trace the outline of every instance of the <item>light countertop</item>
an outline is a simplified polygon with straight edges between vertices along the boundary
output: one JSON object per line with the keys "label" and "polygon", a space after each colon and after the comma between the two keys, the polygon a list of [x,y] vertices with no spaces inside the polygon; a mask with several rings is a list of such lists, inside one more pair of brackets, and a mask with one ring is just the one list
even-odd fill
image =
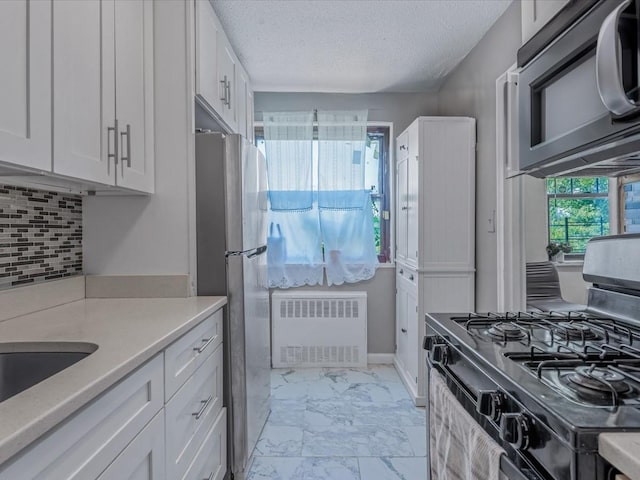
{"label": "light countertop", "polygon": [[83,342],[96,344],[98,348],[95,352],[68,368],[25,391],[0,403],[0,464],[31,443],[135,369],[214,312],[226,304],[226,297],[191,297],[187,298],[135,299],[85,299],[0,322],[0,347],[6,342]]}
{"label": "light countertop", "polygon": [[608,433],[599,435],[599,452],[601,456],[627,476],[631,480],[640,480],[640,433]]}

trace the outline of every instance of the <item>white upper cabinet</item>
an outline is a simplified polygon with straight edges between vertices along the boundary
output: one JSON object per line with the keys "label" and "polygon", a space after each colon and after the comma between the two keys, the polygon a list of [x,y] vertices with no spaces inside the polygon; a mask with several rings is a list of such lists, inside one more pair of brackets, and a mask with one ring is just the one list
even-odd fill
{"label": "white upper cabinet", "polygon": [[522,43],[524,44],[536,34],[546,23],[550,21],[557,12],[569,2],[569,0],[521,0],[521,7],[522,29]]}
{"label": "white upper cabinet", "polygon": [[87,181],[149,193],[154,192],[153,77],[153,5],[151,0],[116,1],[112,0],[55,0],[53,8],[53,29],[54,131],[53,169],[55,173]]}
{"label": "white upper cabinet", "polygon": [[237,118],[236,80],[236,59],[230,44],[222,32],[222,36],[218,38],[218,83],[223,104],[220,111],[218,112],[232,131],[237,132],[238,123]]}
{"label": "white upper cabinet", "polygon": [[248,76],[242,67],[238,65],[236,81],[236,89],[237,119],[238,127],[236,132],[249,139],[248,118],[247,105],[249,85]]}
{"label": "white upper cabinet", "polygon": [[57,0],[53,4],[54,26],[53,48],[54,56],[53,72],[54,86],[54,138],[53,155],[55,172],[67,176],[108,184],[115,184],[115,156],[116,147],[114,87],[115,76],[113,27],[114,17],[114,0],[95,1]]}
{"label": "white upper cabinet", "polygon": [[116,117],[118,121],[119,161],[116,177],[116,184],[123,187],[150,193],[154,192],[154,148],[153,41],[153,5],[151,0],[115,1],[115,99]]}
{"label": "white upper cabinet", "polygon": [[207,0],[196,0],[195,4],[196,14],[196,21],[195,30],[196,40],[195,44],[196,54],[196,59],[195,92],[197,96],[215,111],[221,110],[222,102],[225,96],[221,96],[221,89],[217,81],[217,74],[218,68],[217,61],[218,49],[217,45],[220,29],[214,12]]}
{"label": "white upper cabinet", "polygon": [[239,61],[211,5],[208,0],[195,0],[195,96],[200,105],[225,128],[227,133],[238,133],[253,141],[253,95],[248,74]]}
{"label": "white upper cabinet", "polygon": [[51,171],[51,29],[51,1],[27,2],[23,0],[1,0],[0,5],[0,63],[2,70],[0,77],[0,161],[22,166]]}
{"label": "white upper cabinet", "polygon": [[247,91],[247,138],[251,143],[255,143],[255,127],[254,123],[255,119],[254,114],[254,95],[252,90],[250,86],[248,86]]}

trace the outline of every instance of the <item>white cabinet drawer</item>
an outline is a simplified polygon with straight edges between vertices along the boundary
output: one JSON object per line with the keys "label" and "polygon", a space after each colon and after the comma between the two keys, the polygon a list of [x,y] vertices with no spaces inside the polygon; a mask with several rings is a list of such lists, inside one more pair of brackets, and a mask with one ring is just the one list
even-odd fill
{"label": "white cabinet drawer", "polygon": [[226,408],[223,408],[206,437],[195,458],[182,480],[222,480],[226,472],[227,460],[227,445],[226,430],[227,421]]}
{"label": "white cabinet drawer", "polygon": [[222,341],[222,310],[219,310],[167,348],[165,352],[165,401],[169,400],[181,386],[217,347]]}
{"label": "white cabinet drawer", "polygon": [[166,417],[166,469],[168,478],[175,479],[181,478],[195,456],[205,436],[216,417],[222,407],[223,355],[223,349],[220,345],[215,352],[207,358],[194,374],[180,389],[176,394],[166,405],[165,411]]}
{"label": "white cabinet drawer", "polygon": [[0,480],[57,479],[76,480],[95,479],[113,460],[163,406],[163,368],[162,353],[158,355],[95,400],[53,431],[45,436],[13,460],[0,469]]}
{"label": "white cabinet drawer", "polygon": [[134,439],[97,479],[100,480],[162,480],[166,479],[164,468],[163,456],[164,450],[164,416],[160,412]]}

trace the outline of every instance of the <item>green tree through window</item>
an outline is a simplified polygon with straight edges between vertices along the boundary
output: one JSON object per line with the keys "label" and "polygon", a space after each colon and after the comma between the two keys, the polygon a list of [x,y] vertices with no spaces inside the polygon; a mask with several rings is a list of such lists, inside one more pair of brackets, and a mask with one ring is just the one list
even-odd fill
{"label": "green tree through window", "polygon": [[594,237],[608,235],[610,231],[609,216],[608,181],[607,177],[581,177],[577,178],[555,178],[547,179],[548,221],[549,243],[568,243],[572,248],[572,254],[584,254],[587,241]]}

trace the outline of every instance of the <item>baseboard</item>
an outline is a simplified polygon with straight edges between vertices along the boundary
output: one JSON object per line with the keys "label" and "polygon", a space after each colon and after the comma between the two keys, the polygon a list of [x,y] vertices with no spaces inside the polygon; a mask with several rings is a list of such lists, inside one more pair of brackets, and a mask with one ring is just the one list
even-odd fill
{"label": "baseboard", "polygon": [[424,407],[426,404],[426,397],[418,395],[416,389],[417,387],[411,378],[407,374],[406,370],[402,366],[394,354],[393,360],[393,364],[401,380],[408,392],[415,405],[418,407]]}
{"label": "baseboard", "polygon": [[394,354],[384,353],[380,353],[376,354],[367,354],[367,363],[371,365],[375,365],[380,364],[390,365],[394,363]]}

